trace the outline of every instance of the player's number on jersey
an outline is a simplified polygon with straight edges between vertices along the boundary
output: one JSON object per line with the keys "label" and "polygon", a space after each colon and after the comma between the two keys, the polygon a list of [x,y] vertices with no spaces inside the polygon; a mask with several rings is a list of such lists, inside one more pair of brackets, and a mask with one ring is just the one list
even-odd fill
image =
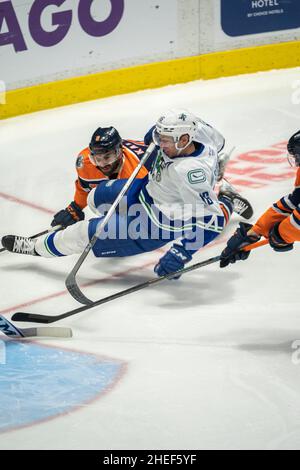
{"label": "player's number on jersey", "polygon": [[204,193],[200,193],[200,196],[204,203],[208,205],[212,205],[213,203],[212,199],[209,197],[209,193],[207,192],[202,192]]}

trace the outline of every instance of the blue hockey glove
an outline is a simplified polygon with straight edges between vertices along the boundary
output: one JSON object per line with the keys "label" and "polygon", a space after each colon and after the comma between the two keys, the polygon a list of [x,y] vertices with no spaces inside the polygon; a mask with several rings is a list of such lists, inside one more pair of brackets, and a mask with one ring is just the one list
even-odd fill
{"label": "blue hockey glove", "polygon": [[250,256],[250,251],[246,252],[241,250],[244,246],[254,243],[259,240],[260,237],[256,236],[248,236],[247,233],[252,227],[252,225],[245,223],[240,223],[239,227],[231,238],[227,241],[227,245],[221,254],[220,267],[222,268],[227,266],[231,263],[234,263],[239,260],[245,260]]}
{"label": "blue hockey glove", "polygon": [[51,226],[55,226],[60,225],[64,228],[75,223],[84,219],[85,215],[81,208],[73,201],[74,202],[71,202],[67,208],[60,211],[56,214],[55,214],[52,223],[51,221]]}
{"label": "blue hockey glove", "polygon": [[[155,273],[160,277],[178,271],[182,270],[187,262],[191,261],[192,257],[184,247],[178,244],[174,244],[172,248],[161,258],[157,264],[154,269]],[[181,274],[179,274],[171,279],[179,279]]]}
{"label": "blue hockey glove", "polygon": [[281,252],[291,251],[293,248],[294,244],[292,243],[288,243],[284,240],[282,238],[279,233],[279,228],[280,222],[278,222],[270,229],[269,236],[269,243],[272,248],[276,251]]}

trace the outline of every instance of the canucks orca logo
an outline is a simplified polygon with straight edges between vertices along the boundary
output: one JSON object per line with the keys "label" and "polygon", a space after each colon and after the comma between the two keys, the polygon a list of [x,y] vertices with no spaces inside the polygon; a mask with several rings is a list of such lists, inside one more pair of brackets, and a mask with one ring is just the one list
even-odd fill
{"label": "canucks orca logo", "polygon": [[187,177],[188,175],[188,180],[190,184],[196,184],[203,183],[206,181],[206,177],[205,172],[201,169],[196,169],[188,172]]}
{"label": "canucks orca logo", "polygon": [[101,357],[91,354],[81,353],[77,351],[68,351],[53,347],[46,347],[35,343],[14,341],[8,339],[4,341],[6,358],[5,364],[0,363],[0,394],[3,399],[0,402],[0,433],[21,427],[35,424],[42,421],[57,417],[62,414],[68,413],[100,396],[111,388],[123,374],[126,366],[125,362],[106,357]]}

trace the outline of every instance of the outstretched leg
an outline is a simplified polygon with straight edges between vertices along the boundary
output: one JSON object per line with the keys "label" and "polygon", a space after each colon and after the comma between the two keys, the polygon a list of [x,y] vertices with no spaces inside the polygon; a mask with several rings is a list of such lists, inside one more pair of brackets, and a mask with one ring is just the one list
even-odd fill
{"label": "outstretched leg", "polygon": [[68,227],[64,230],[50,233],[36,239],[32,239],[25,237],[13,235],[7,235],[2,238],[2,244],[5,249],[13,253],[26,254],[36,256],[40,256],[49,258],[81,253],[89,241],[88,229],[89,221],[82,221]]}

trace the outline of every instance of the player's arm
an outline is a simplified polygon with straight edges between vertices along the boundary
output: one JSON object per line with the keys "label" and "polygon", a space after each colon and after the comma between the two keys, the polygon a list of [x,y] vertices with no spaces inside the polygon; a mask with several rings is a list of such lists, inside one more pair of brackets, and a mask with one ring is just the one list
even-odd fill
{"label": "player's arm", "polygon": [[298,170],[296,178],[294,191],[286,196],[283,197],[264,213],[253,226],[252,231],[259,235],[269,238],[270,232],[275,225],[281,227],[280,231],[288,242],[298,241],[298,224],[299,216],[300,194],[300,170]]}
{"label": "player's arm", "polygon": [[258,235],[268,238],[269,233],[272,227],[276,224],[281,222],[291,215],[295,207],[292,201],[292,194],[284,197],[275,203],[262,214],[253,226],[253,231]]}
{"label": "player's arm", "polygon": [[273,249],[277,251],[287,251],[293,248],[293,243],[300,240],[300,160],[300,150],[299,145],[300,133],[298,130],[289,140],[287,148],[289,153],[289,161],[298,168],[296,176],[295,187],[293,192],[285,198],[281,199],[282,204],[287,207],[287,216],[281,221],[275,223],[269,234],[269,242]]}
{"label": "player's arm", "polygon": [[[244,260],[248,258],[250,254],[250,251],[246,252],[241,249],[245,246],[254,243],[260,239],[261,235],[264,235],[269,241],[270,246],[276,251],[280,252],[284,252],[292,250],[295,241],[300,241],[300,210],[298,207],[292,212],[290,216],[286,216],[282,219],[279,219],[274,216],[272,207],[261,216],[254,226],[241,223],[239,227],[234,234],[228,241],[226,247],[221,254],[220,267],[226,267],[229,263],[234,263],[239,260]],[[269,230],[267,233],[267,226]]]}
{"label": "player's arm", "polygon": [[147,132],[144,137],[144,142],[147,146],[150,145],[151,142],[153,142],[153,132],[156,126],[155,125],[151,127]]}
{"label": "player's arm", "polygon": [[80,184],[80,178],[78,173],[79,165],[82,165],[83,156],[79,155],[76,162],[77,179],[75,182],[75,190],[74,201],[71,201],[69,205],[55,214],[51,223],[51,226],[61,226],[64,228],[75,223],[84,219],[85,215],[82,209],[87,206],[87,198],[88,194]]}
{"label": "player's arm", "polygon": [[229,239],[225,248],[222,252],[221,255],[220,267],[223,268],[240,260],[247,260],[250,254],[250,251],[246,252],[241,249],[245,246],[256,242],[263,236],[269,239],[270,245],[275,249],[275,244],[277,244],[277,252],[280,245],[280,251],[286,251],[291,249],[291,245],[286,243],[279,234],[278,229],[279,225],[285,221],[291,213],[293,211],[281,202],[286,198],[283,198],[278,201],[261,216],[253,226],[249,224],[241,223],[233,235]]}
{"label": "player's arm", "polygon": [[300,169],[298,169],[294,192],[279,201],[285,201],[288,208],[286,216],[283,220],[276,222],[269,232],[269,242],[273,249],[277,251],[287,251],[293,248],[293,243],[300,240]]}
{"label": "player's arm", "polygon": [[277,251],[288,251],[293,249],[293,243],[300,240],[300,144],[300,130],[290,137],[287,148],[292,166],[298,167],[296,178],[294,191],[289,195],[282,198],[278,201],[262,215],[254,225],[247,230],[238,230],[229,240],[225,249],[221,255],[221,267],[227,266],[230,262],[234,263],[237,259],[246,259],[249,255],[250,251],[246,257],[240,258],[241,251],[239,251],[245,242],[251,243],[251,240],[259,239],[262,236],[267,237],[272,248]]}
{"label": "player's arm", "polygon": [[75,188],[74,201],[77,205],[79,208],[84,209],[87,205],[87,201],[88,195],[90,190],[86,188],[83,187],[81,181],[82,181],[79,176],[78,177],[75,182]]}
{"label": "player's arm", "polygon": [[293,243],[300,240],[300,171],[298,170],[295,189],[292,193],[280,199],[261,216],[253,226],[246,224],[240,224],[240,226],[231,238],[228,240],[226,248],[222,251],[220,266],[225,267],[230,263],[234,263],[238,260],[244,260],[248,258],[251,252],[241,252],[241,248],[247,244],[255,243],[262,236],[268,239],[271,247],[276,251],[290,251],[293,247]]}
{"label": "player's arm", "polygon": [[275,223],[273,227],[270,230],[268,237],[270,246],[276,251],[280,252],[289,251],[293,249],[294,242],[300,241],[300,209],[295,209],[291,215],[280,222]]}

